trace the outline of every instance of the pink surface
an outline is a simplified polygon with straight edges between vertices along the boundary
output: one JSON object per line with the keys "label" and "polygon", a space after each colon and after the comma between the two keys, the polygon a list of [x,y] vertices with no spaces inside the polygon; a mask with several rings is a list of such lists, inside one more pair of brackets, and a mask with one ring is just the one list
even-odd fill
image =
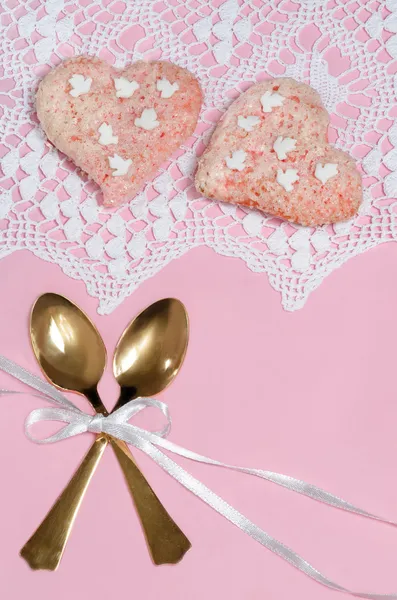
{"label": "pink surface", "polygon": [[[389,275],[396,265],[397,246],[388,244],[358,258],[328,278],[300,312],[284,313],[279,298],[262,276],[251,273],[241,262],[221,257],[201,248],[174,262],[143,286],[109,317],[97,316],[96,301],[87,296],[84,285],[65,276],[57,267],[45,263],[27,253],[17,253],[0,262],[2,289],[0,352],[39,374],[29,343],[27,326],[30,307],[40,292],[52,291],[67,295],[89,313],[101,331],[110,354],[125,324],[145,306],[163,296],[176,296],[186,304],[191,320],[191,340],[186,362],[174,385],[161,397],[169,403],[173,418],[172,440],[193,450],[236,464],[270,469],[305,479],[376,513],[397,520],[396,452],[397,394],[395,387],[395,359],[397,280]],[[92,440],[90,434],[48,447],[33,445],[23,435],[23,421],[30,410],[43,404],[35,398],[1,398],[0,443],[1,494],[0,529],[0,597],[7,600],[104,599],[123,597],[174,600],[228,599],[325,600],[339,596],[310,580],[243,534],[169,478],[145,457],[138,457],[146,475],[175,519],[192,541],[193,547],[180,566],[153,567],[120,472],[112,453],[108,450],[89,489],[58,573],[32,572],[17,554],[74,470]],[[397,590],[396,558],[397,533],[393,528],[337,511],[252,477],[186,462],[185,467],[271,534],[293,548],[330,577],[344,585],[365,591],[389,592]],[[116,399],[116,387],[108,368],[100,390],[109,407]],[[10,378],[0,375],[0,387],[19,387]]]}

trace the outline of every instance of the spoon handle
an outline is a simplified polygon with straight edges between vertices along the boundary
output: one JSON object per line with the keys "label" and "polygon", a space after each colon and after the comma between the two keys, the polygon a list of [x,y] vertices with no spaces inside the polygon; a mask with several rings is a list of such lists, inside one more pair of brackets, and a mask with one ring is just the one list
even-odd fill
{"label": "spoon handle", "polygon": [[110,442],[121,467],[128,487],[139,516],[153,562],[157,565],[164,564],[177,564],[191,547],[190,542],[168,513],[156,495],[134,460],[126,444],[111,437]]}
{"label": "spoon handle", "polygon": [[88,486],[106,447],[109,439],[103,435],[99,435],[83,460],[80,466],[65,489],[59,497],[41,524],[22,549],[20,553],[32,569],[37,570],[43,569],[52,571],[56,570],[60,562],[74,522]]}
{"label": "spoon handle", "polygon": [[[191,546],[190,542],[172,519],[152,489],[132,457],[127,445],[113,438],[100,434],[83,460],[80,466],[41,524],[19,553],[33,569],[56,570],[60,562],[81,503],[89,483],[97,467],[109,440],[115,452],[140,519],[147,541],[150,553],[155,564],[174,564],[180,561]],[[96,389],[92,388],[84,393],[98,413],[108,414]],[[116,408],[126,400],[121,396]]]}
{"label": "spoon handle", "polygon": [[174,564],[180,561],[192,545],[167,512],[159,500],[136,464],[126,444],[100,434],[83,460],[80,466],[41,524],[22,549],[20,553],[33,570],[56,570],[61,560],[78,511],[89,484],[109,441],[112,445],[121,468],[142,524],[152,559],[155,564]]}
{"label": "spoon handle", "polygon": [[[190,542],[168,513],[154,492],[140,469],[135,462],[127,444],[109,436],[109,440],[112,446],[120,466],[123,472],[126,483],[141,522],[142,527],[153,562],[157,565],[164,564],[174,564],[180,561],[191,546]],[[137,393],[137,388],[123,386],[120,390],[120,395],[112,413],[119,408],[135,398]],[[96,388],[92,388],[84,393],[96,411],[104,414],[108,414]]]}
{"label": "spoon handle", "polygon": [[56,570],[61,560],[76,517],[85,493],[107,445],[110,440],[123,473],[142,525],[153,562],[157,565],[164,564],[174,564],[180,561],[191,546],[190,542],[172,519],[152,489],[132,457],[127,445],[114,439],[99,435],[71,480],[48,513],[38,528],[21,550],[20,554],[33,570]]}

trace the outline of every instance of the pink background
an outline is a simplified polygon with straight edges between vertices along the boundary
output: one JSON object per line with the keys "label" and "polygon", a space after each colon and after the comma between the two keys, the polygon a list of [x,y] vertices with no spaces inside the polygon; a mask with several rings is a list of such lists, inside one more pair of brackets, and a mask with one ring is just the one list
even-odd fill
{"label": "pink background", "polygon": [[[300,312],[284,313],[279,298],[262,275],[252,274],[242,262],[218,256],[203,247],[174,262],[142,286],[110,316],[97,316],[96,301],[88,296],[83,283],[65,277],[57,266],[44,263],[25,251],[0,261],[2,288],[0,320],[0,352],[39,374],[28,340],[28,317],[31,305],[40,293],[52,291],[67,295],[88,313],[98,326],[111,353],[126,323],[148,304],[164,296],[176,296],[186,304],[191,320],[191,340],[185,364],[173,386],[161,397],[169,403],[173,418],[172,441],[224,461],[283,472],[317,484],[367,509],[397,520],[396,436],[397,408],[395,341],[397,334],[397,279],[393,276],[397,255],[397,245],[385,245],[351,261],[327,279]],[[0,597],[6,600],[105,599],[118,597],[171,599],[286,600],[328,600],[338,594],[321,587],[257,544],[177,484],[144,456],[137,457],[146,475],[175,519],[192,541],[193,548],[178,566],[153,567],[119,469],[111,452],[107,452],[89,488],[58,573],[31,572],[18,553],[72,473],[93,439],[89,434],[48,447],[35,446],[24,437],[23,421],[30,410],[43,404],[29,396],[18,398],[1,398],[0,443],[1,494],[0,529]],[[397,592],[397,533],[393,528],[326,507],[255,478],[185,461],[186,468],[279,540],[287,544],[334,580],[360,591]],[[115,400],[117,388],[108,369],[99,390],[110,407]],[[22,387],[5,375],[0,375],[0,387]]]}

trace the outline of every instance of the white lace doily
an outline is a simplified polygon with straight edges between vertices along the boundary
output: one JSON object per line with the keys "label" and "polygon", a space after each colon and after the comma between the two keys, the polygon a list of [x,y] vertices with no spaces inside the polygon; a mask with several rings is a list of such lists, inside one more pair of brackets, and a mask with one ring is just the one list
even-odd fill
{"label": "white lace doily", "polygon": [[[397,36],[397,0],[304,0],[292,2],[284,0],[104,0],[100,2],[57,0],[36,1],[3,0],[0,12],[2,25],[0,86],[1,140],[0,257],[19,249],[28,249],[41,258],[58,264],[68,276],[85,281],[89,293],[99,299],[99,312],[108,314],[143,281],[191,248],[206,244],[222,255],[241,258],[254,272],[267,272],[272,286],[281,293],[284,307],[289,310],[300,308],[326,275],[353,256],[383,242],[397,239],[397,166]],[[364,174],[365,194],[360,216],[351,222],[315,229],[296,227],[264,214],[204,200],[195,191],[192,178],[198,154],[202,152],[220,115],[241,90],[267,76],[289,76],[308,83],[318,90],[331,116],[330,140],[338,147],[351,153],[361,164]],[[187,68],[198,76],[206,97],[198,132],[144,191],[115,213],[98,207],[99,188],[78,174],[68,159],[47,145],[34,115],[34,94],[41,77],[65,57],[84,53],[99,56],[119,67],[138,59],[166,59]]]}

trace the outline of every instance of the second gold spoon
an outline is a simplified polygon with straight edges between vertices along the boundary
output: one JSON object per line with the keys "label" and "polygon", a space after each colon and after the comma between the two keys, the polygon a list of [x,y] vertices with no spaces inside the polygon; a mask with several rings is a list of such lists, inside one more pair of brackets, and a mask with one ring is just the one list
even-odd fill
{"label": "second gold spoon", "polygon": [[[45,519],[21,551],[22,555],[32,568],[54,570],[58,566],[80,505],[92,476],[108,442],[112,443],[142,522],[153,560],[157,564],[178,562],[190,547],[190,543],[168,514],[134,462],[126,445],[103,435],[99,435],[80,467]],[[96,390],[96,386],[102,374],[106,359],[106,352],[99,333],[89,319],[79,308],[64,297],[53,294],[45,294],[38,299],[32,311],[31,326],[32,345],[39,363],[50,381],[59,388],[77,392],[87,396],[97,412],[107,414]],[[125,366],[130,365],[134,356],[134,380],[128,379],[129,385],[123,385],[117,407],[122,405],[136,395],[145,396],[149,390],[147,380],[151,380],[150,395],[157,393],[166,387],[173,379],[181,366],[185,354],[188,334],[187,316],[183,306],[177,300],[167,299],[154,304],[132,321],[122,338],[124,351],[117,350],[116,355]],[[136,346],[134,341],[135,322],[137,326]],[[124,371],[122,366],[116,371],[119,375]]]}

